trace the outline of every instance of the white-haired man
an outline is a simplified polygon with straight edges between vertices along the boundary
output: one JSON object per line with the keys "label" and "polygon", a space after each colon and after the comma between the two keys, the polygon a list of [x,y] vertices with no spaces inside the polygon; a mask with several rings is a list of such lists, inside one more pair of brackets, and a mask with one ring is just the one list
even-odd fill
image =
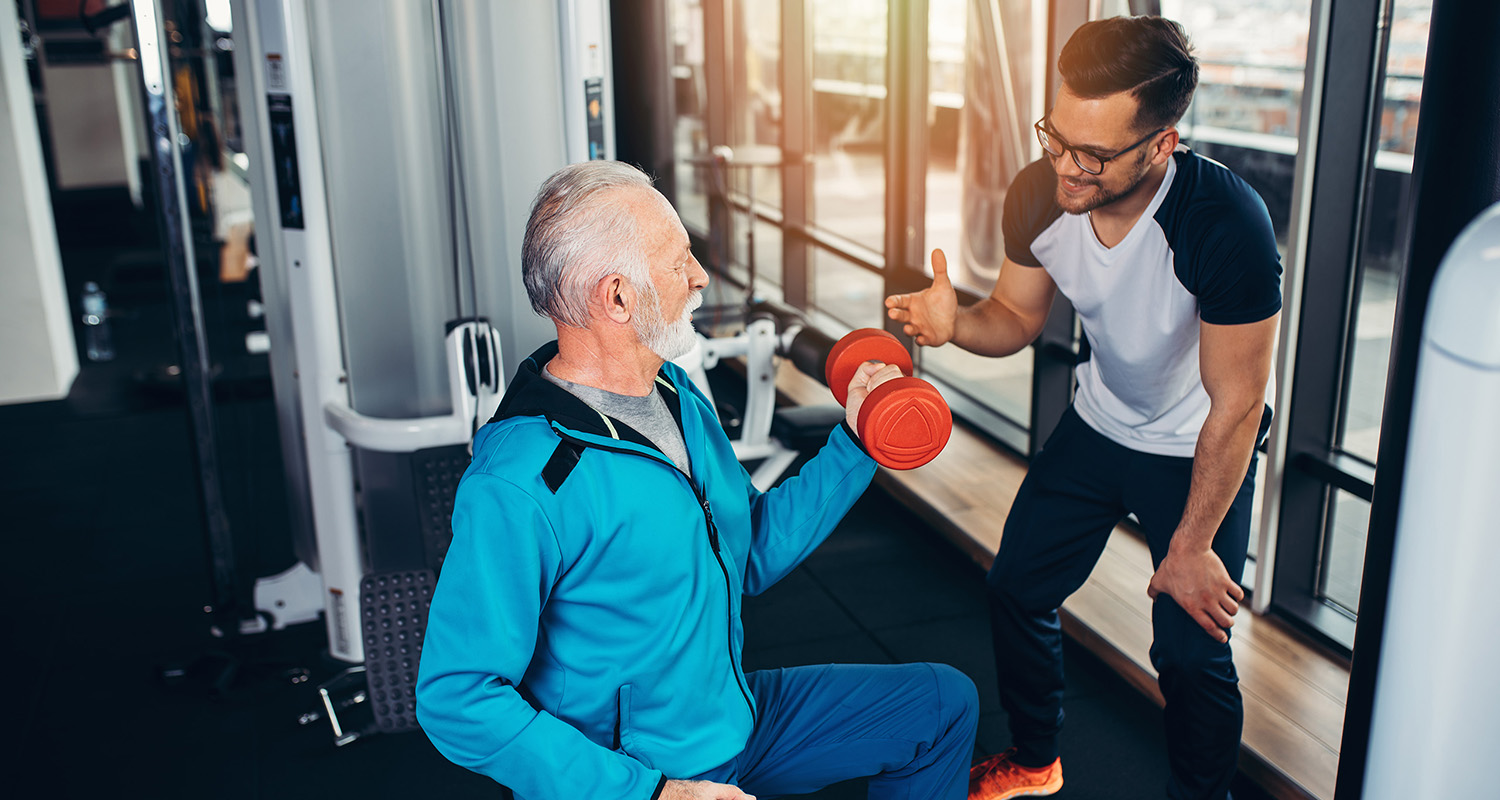
{"label": "white-haired man", "polygon": [[[493,778],[528,800],[600,798],[727,800],[805,793],[841,780],[869,775],[871,798],[964,798],[978,707],[973,683],[946,665],[829,665],[747,673],[742,668],[741,596],[760,593],[796,567],[827,536],[868,485],[876,467],[845,423],[797,476],[764,494],[753,487],[706,399],[670,359],[688,351],[695,335],[688,318],[708,280],[673,209],[639,170],[619,163],[591,162],[563,168],[544,184],[533,207],[523,247],[523,273],[533,308],[556,323],[558,337],[521,364],[494,419],[476,434],[473,463],[460,483],[453,520],[454,537],[433,602],[417,688],[418,718],[437,748],[455,762]],[[849,421],[872,387],[899,374],[895,366],[864,364],[849,386]]]}

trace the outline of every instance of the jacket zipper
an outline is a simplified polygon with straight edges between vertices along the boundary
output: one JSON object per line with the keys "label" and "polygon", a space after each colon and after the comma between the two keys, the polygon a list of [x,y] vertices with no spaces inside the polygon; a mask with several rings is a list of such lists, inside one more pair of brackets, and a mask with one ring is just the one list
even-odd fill
{"label": "jacket zipper", "polygon": [[713,521],[709,502],[698,491],[696,486],[689,481],[699,502],[704,514],[714,555],[724,577],[726,590],[727,616],[727,633],[726,640],[732,671],[735,676],[737,684],[751,712],[753,725],[757,717],[756,709],[736,663],[733,648],[733,599],[729,573],[721,555],[718,531]]}
{"label": "jacket zipper", "polygon": [[[728,570],[720,551],[720,540],[717,528],[713,521],[710,504],[688,475],[683,475],[703,511],[712,551],[724,578],[726,593],[726,618],[727,632],[726,641],[731,669],[736,679],[736,683],[752,715],[752,725],[756,722],[758,715],[744,679],[737,664],[733,650],[733,607],[732,586]],[[582,447],[590,447],[606,451],[648,458],[652,457],[629,449],[604,446],[565,435],[554,429],[558,436]],[[674,471],[681,473],[673,464]]]}

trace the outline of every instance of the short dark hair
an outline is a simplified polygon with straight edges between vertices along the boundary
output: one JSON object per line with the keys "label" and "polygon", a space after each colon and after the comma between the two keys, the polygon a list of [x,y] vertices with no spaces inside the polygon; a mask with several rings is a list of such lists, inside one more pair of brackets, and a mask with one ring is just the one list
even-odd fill
{"label": "short dark hair", "polygon": [[1136,128],[1143,131],[1174,125],[1185,113],[1197,85],[1199,68],[1186,33],[1177,22],[1157,16],[1109,17],[1086,23],[1077,29],[1059,54],[1058,69],[1068,90],[1079,97],[1089,100],[1127,91],[1138,100],[1138,108],[1134,122]]}

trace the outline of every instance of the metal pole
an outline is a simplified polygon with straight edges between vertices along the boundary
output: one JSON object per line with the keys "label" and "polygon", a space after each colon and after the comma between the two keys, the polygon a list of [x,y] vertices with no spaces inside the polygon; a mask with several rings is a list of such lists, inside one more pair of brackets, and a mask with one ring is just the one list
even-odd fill
{"label": "metal pole", "polygon": [[203,329],[203,318],[178,140],[177,115],[170,86],[170,65],[159,0],[132,0],[132,14],[139,51],[153,168],[153,180],[159,204],[158,221],[171,286],[173,325],[178,347],[181,376],[188,409],[192,451],[197,468],[212,575],[210,612],[218,635],[230,636],[239,633],[239,602],[234,549],[220,482],[211,388],[210,361]]}

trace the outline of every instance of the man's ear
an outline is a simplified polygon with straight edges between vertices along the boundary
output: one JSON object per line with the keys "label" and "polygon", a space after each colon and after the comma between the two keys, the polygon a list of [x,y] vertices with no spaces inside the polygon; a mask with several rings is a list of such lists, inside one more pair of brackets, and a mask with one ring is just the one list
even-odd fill
{"label": "man's ear", "polygon": [[596,284],[592,299],[603,317],[618,324],[627,324],[631,319],[639,297],[633,286],[620,273],[612,273],[603,278]]}
{"label": "man's ear", "polygon": [[1152,164],[1157,165],[1164,164],[1174,153],[1180,141],[1180,132],[1174,127],[1168,127],[1163,134],[1152,151]]}

